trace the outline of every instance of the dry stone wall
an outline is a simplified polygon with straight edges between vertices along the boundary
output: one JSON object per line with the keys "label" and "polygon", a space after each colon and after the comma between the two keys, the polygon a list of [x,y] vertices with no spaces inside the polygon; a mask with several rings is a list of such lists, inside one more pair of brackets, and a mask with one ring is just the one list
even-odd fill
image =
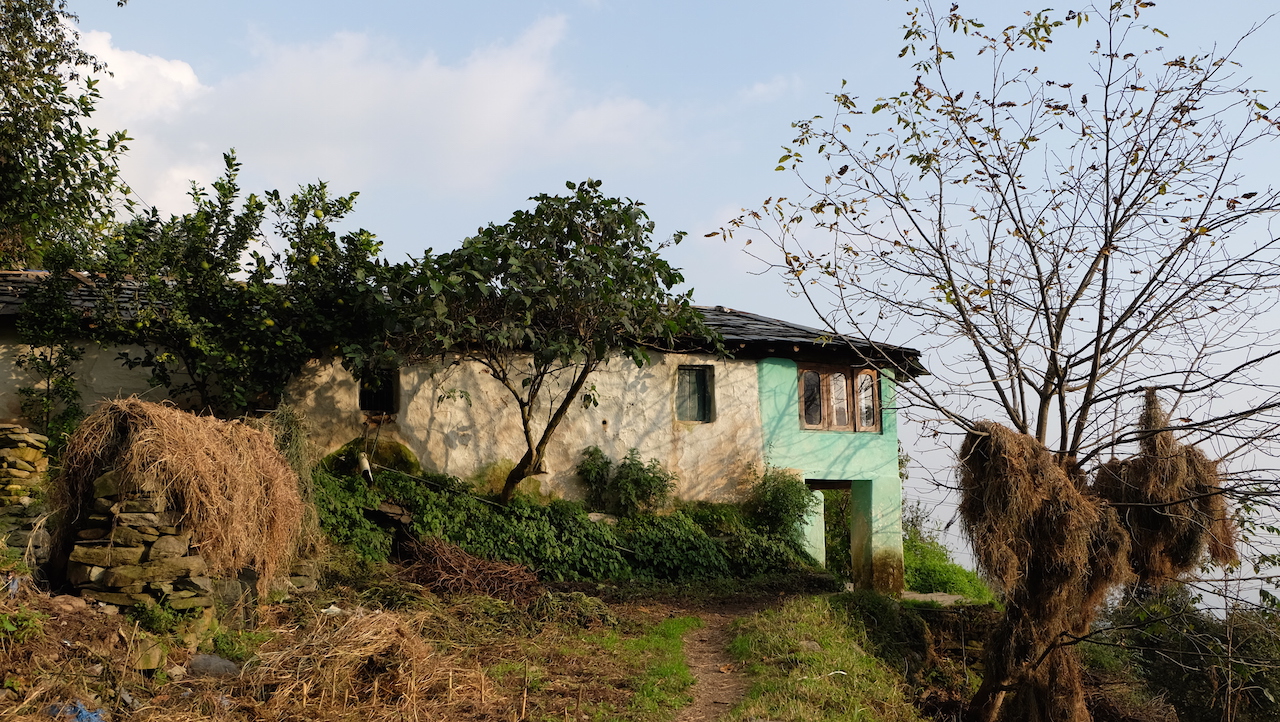
{"label": "dry stone wall", "polygon": [[50,554],[50,535],[42,526],[47,510],[45,499],[45,485],[49,463],[46,456],[47,438],[16,424],[0,424],[0,520],[0,535],[7,547],[33,565],[47,562]]}
{"label": "dry stone wall", "polygon": [[208,565],[191,544],[191,532],[181,527],[181,514],[167,505],[164,495],[157,490],[122,491],[118,471],[109,471],[94,482],[92,504],[84,524],[76,533],[77,539],[70,554],[67,572],[69,581],[79,589],[82,596],[106,603],[123,606],[163,601],[178,610],[213,606],[214,581],[206,575]]}

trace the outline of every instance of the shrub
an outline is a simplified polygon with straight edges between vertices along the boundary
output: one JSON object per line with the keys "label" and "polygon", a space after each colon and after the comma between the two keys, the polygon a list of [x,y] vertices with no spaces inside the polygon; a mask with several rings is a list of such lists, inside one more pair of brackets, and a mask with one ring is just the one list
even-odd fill
{"label": "shrub", "polygon": [[683,512],[676,512],[666,516],[638,516],[626,519],[619,523],[618,530],[624,544],[632,554],[636,576],[658,581],[682,582],[731,577],[728,560],[722,548]]}
{"label": "shrub", "polygon": [[658,460],[652,458],[646,463],[642,462],[637,449],[631,448],[626,457],[615,465],[604,454],[598,447],[592,446],[583,451],[583,461],[576,468],[588,491],[588,502],[593,508],[622,516],[630,516],[660,507],[669,497],[675,486],[676,476],[663,468]]}
{"label": "shrub", "polygon": [[975,572],[964,568],[954,562],[948,549],[931,533],[924,529],[925,517],[917,508],[905,510],[903,521],[903,540],[905,583],[909,590],[921,593],[942,593],[959,595],[977,603],[992,603],[996,599],[991,590]]}
{"label": "shrub", "polygon": [[749,491],[743,506],[744,512],[754,527],[764,534],[777,536],[799,544],[801,540],[801,524],[817,502],[804,482],[796,475],[786,470],[769,467],[755,482]]}

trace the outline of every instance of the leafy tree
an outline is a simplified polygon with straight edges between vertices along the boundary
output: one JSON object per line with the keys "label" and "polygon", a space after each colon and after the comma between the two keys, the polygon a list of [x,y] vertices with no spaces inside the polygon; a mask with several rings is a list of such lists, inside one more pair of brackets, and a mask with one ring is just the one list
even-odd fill
{"label": "leafy tree", "polygon": [[571,193],[563,196],[538,195],[533,211],[518,211],[503,225],[489,225],[455,251],[423,259],[413,284],[423,292],[406,294],[408,327],[399,342],[407,357],[447,353],[482,364],[510,394],[519,410],[526,450],[505,480],[501,498],[509,500],[522,479],[542,471],[545,450],[574,402],[595,403],[588,382],[592,373],[616,354],[628,356],[637,366],[646,363],[651,345],[674,345],[685,336],[714,344],[714,334],[703,325],[701,316],[690,304],[690,293],[674,294],[670,290],[684,279],[649,243],[653,225],[639,203],[603,196],[599,180],[567,185]]}
{"label": "leafy tree", "polygon": [[[287,198],[272,190],[263,199],[251,194],[241,202],[236,176],[241,165],[228,153],[225,175],[213,184],[213,194],[193,186],[194,211],[162,221],[154,212],[123,226],[108,245],[100,272],[106,277],[97,320],[107,341],[140,346],[141,354],[121,353],[125,365],[149,369],[154,384],[168,388],[170,395],[223,416],[274,406],[290,380],[308,360],[339,352],[349,364],[361,365],[383,339],[383,309],[374,279],[383,266],[372,259],[381,245],[364,229],[338,236],[329,226],[352,211],[356,194],[332,198],[324,183],[306,186]],[[261,227],[269,208],[277,218],[275,226],[286,247],[265,256]]]}
{"label": "leafy tree", "polygon": [[[1276,340],[1266,319],[1280,297],[1280,240],[1264,224],[1280,207],[1280,191],[1247,185],[1236,169],[1241,158],[1274,139],[1280,128],[1258,91],[1242,85],[1229,54],[1179,55],[1140,45],[1141,38],[1165,34],[1139,19],[1152,3],[1124,0],[1095,11],[1029,14],[1030,20],[992,32],[954,7],[945,14],[926,4],[910,12],[904,50],[918,76],[911,88],[864,103],[844,89],[835,95],[835,116],[802,120],[778,167],[795,169],[812,194],[800,200],[773,199],[730,224],[725,233],[747,229],[768,236],[782,253],[778,267],[834,329],[868,341],[892,335],[941,349],[933,381],[901,388],[908,411],[932,430],[987,437],[996,418],[1045,451],[1068,479],[1055,488],[1078,495],[1109,459],[1170,438],[1211,450],[1209,460],[1231,468],[1222,490],[1247,512],[1275,502],[1277,479],[1256,469],[1255,452],[1267,450],[1277,428]],[[1017,650],[1014,679],[988,681],[975,700],[975,719],[995,719],[1009,690],[1058,663],[1053,651],[1075,640],[1054,633],[1048,642]],[[1049,77],[1074,66],[1045,52],[1063,39],[1061,28],[1102,25],[1082,77]],[[1117,503],[1105,509],[1140,543],[1125,511],[1150,506],[1160,518],[1183,517],[1201,500],[1185,496],[1154,504]],[[1078,719],[1084,706],[1047,696],[1049,719]],[[1172,407],[1160,424],[1140,424],[1144,403],[1158,411],[1162,398]],[[1116,539],[1088,538],[1089,557]],[[1034,580],[1047,595],[1063,591],[1040,577]],[[1015,651],[992,644],[992,654],[1015,658]],[[1091,610],[1067,606],[1083,623]],[[1094,567],[1089,585],[1107,576]]]}
{"label": "leafy tree", "polygon": [[0,33],[0,266],[38,265],[46,248],[55,243],[68,243],[80,253],[95,247],[123,196],[116,163],[128,139],[122,131],[104,135],[86,126],[99,95],[94,80],[80,76],[85,71],[102,72],[105,67],[77,46],[78,35],[69,24],[75,20],[63,0],[0,0],[3,29]]}

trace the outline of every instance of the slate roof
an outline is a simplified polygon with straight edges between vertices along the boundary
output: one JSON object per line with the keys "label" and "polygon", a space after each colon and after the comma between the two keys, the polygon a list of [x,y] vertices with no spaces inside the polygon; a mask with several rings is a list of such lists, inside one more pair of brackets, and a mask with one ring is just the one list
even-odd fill
{"label": "slate roof", "polygon": [[[48,271],[36,270],[24,270],[20,271],[0,271],[0,317],[16,316],[20,313],[24,297],[38,286],[48,275]],[[70,274],[77,282],[68,293],[68,299],[73,306],[79,308],[87,316],[92,315],[100,296],[100,291],[90,276],[73,270]],[[131,281],[126,281],[116,300],[119,305],[126,308],[137,300],[132,289],[136,288]]]}
{"label": "slate roof", "polygon": [[907,378],[929,374],[920,361],[920,352],[916,349],[872,342],[763,316],[720,306],[699,307],[709,326],[720,332],[724,338],[725,349],[736,358],[784,357],[804,362],[891,368]]}

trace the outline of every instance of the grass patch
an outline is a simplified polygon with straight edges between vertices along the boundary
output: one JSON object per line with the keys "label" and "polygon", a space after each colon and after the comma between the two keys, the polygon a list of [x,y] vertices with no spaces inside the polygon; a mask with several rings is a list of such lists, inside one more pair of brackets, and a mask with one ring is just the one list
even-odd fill
{"label": "grass patch", "polygon": [[638,663],[644,670],[636,681],[635,695],[630,705],[632,711],[641,714],[640,719],[670,719],[675,710],[692,703],[692,697],[687,691],[696,682],[685,661],[683,650],[683,634],[702,626],[701,620],[695,617],[675,617],[661,622],[642,636],[627,641],[621,646],[625,651],[639,656]]}
{"label": "grass patch", "polygon": [[903,695],[903,682],[899,675],[875,657],[864,651],[865,639],[858,630],[845,622],[841,613],[834,611],[824,596],[792,599],[776,610],[771,610],[737,622],[738,635],[729,649],[755,679],[747,697],[731,714],[729,720],[767,719],[782,722],[872,722],[918,722],[922,719]]}

